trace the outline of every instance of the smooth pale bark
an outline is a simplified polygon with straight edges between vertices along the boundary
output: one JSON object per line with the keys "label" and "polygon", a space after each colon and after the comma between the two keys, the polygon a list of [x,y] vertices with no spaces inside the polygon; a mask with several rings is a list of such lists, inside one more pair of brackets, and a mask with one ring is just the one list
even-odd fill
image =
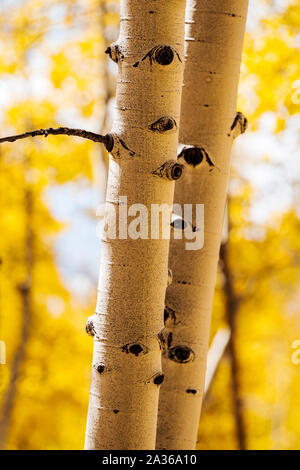
{"label": "smooth pale bark", "polygon": [[248,0],[187,0],[185,46],[185,65],[179,141],[181,145],[178,159],[186,164],[185,176],[176,185],[174,202],[184,204],[204,204],[204,247],[197,251],[186,251],[186,240],[171,240],[169,263],[173,276],[173,283],[167,288],[165,316],[165,326],[172,340],[163,355],[163,371],[165,379],[160,391],[157,444],[157,449],[195,449],[204,385],[212,303],[217,268],[230,166],[230,156],[233,138],[245,130],[246,122],[241,114],[236,114],[236,98]]}
{"label": "smooth pale bark", "polygon": [[229,328],[221,328],[216,334],[211,343],[207,356],[207,362],[205,379],[204,394],[204,398],[205,398],[210,388],[218,368],[221,361],[224,356],[229,340],[230,340],[231,332]]}
{"label": "smooth pale bark", "polygon": [[[94,336],[94,350],[90,399],[85,445],[85,449],[154,449],[155,443],[159,387],[162,381],[159,333],[163,326],[162,314],[167,281],[169,240],[133,239],[122,239],[122,233],[117,233],[116,239],[110,238],[108,229],[103,240],[96,314],[87,322],[87,331]],[[111,154],[107,192],[106,226],[112,222],[115,208],[117,219],[125,206],[119,200],[120,196],[127,196],[128,207],[135,203],[144,204],[151,214],[151,204],[173,203],[174,181],[181,173],[181,166],[175,162],[164,165],[176,157],[178,138],[177,132],[180,113],[180,104],[183,69],[184,14],[185,4],[184,0],[122,0],[121,5],[120,35],[117,42],[106,51],[119,67],[117,86],[115,119],[111,135]]]}

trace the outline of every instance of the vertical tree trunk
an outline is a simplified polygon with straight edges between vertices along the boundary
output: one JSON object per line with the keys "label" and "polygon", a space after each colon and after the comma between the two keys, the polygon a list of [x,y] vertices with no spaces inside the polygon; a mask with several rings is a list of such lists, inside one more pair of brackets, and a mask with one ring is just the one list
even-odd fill
{"label": "vertical tree trunk", "polygon": [[228,347],[228,351],[230,359],[231,369],[231,376],[232,398],[236,430],[236,434],[239,450],[246,450],[246,426],[245,426],[240,393],[239,368],[238,363],[238,352],[236,344],[236,319],[240,304],[240,300],[235,291],[234,285],[234,281],[229,264],[228,253],[228,241],[221,245],[220,255],[220,259],[222,263],[222,269],[224,276],[224,284],[225,304],[227,320],[231,331]]}
{"label": "vertical tree trunk", "polygon": [[[161,357],[158,335],[162,327],[162,315],[167,278],[169,240],[146,239],[143,231],[138,239],[126,238],[124,223],[119,229],[115,240],[107,230],[103,240],[96,314],[87,322],[87,331],[94,336],[94,352],[92,372],[92,380],[85,445],[86,449],[154,449],[155,443],[159,386],[163,379],[161,372]],[[150,214],[152,204],[173,203],[174,179],[181,175],[181,166],[173,160],[177,150],[177,133],[179,118],[183,65],[184,11],[185,5],[183,0],[121,0],[120,37],[107,51],[110,57],[118,63],[119,70],[117,87],[116,110],[111,141],[111,158],[108,179],[106,225],[114,220],[114,208],[117,222],[125,210],[126,195],[128,208],[135,203],[144,204]]]}
{"label": "vertical tree trunk", "polygon": [[205,381],[204,391],[204,395],[203,399],[205,400],[213,381],[228,345],[230,339],[231,333],[229,328],[222,328],[218,330],[218,331],[212,341],[207,355],[207,361]]}
{"label": "vertical tree trunk", "polygon": [[186,59],[182,100],[180,134],[179,140],[181,144],[179,159],[186,164],[185,176],[176,185],[174,202],[184,204],[204,204],[204,247],[197,251],[186,251],[185,246],[186,240],[171,240],[169,260],[174,282],[168,287],[166,296],[165,325],[172,334],[171,348],[186,351],[183,356],[174,361],[174,355],[165,350],[163,357],[163,371],[166,376],[160,392],[157,444],[157,449],[191,449],[195,447],[203,393],[209,336],[210,318],[219,252],[230,165],[230,156],[233,138],[245,129],[246,121],[240,113],[236,114],[236,98],[248,0],[187,0],[185,50]]}
{"label": "vertical tree trunk", "polygon": [[[108,59],[104,51],[108,45],[106,36],[105,25],[105,16],[107,12],[106,4],[106,0],[99,0],[99,4],[98,8],[99,12],[99,21],[100,33],[103,37],[105,48],[101,49],[101,54],[102,58],[101,65],[102,73],[101,88],[103,92],[103,101],[102,105],[104,109],[100,125],[99,134],[106,134],[108,128],[109,114],[109,103],[112,98],[110,88],[110,84],[111,80],[108,63]],[[108,164],[109,164],[107,151],[104,145],[99,147],[92,156],[93,180],[95,191],[97,195],[97,203],[103,202],[103,195],[105,195],[106,191],[108,168]]]}
{"label": "vertical tree trunk", "polygon": [[32,319],[31,291],[32,281],[33,255],[33,234],[32,230],[33,200],[33,195],[31,190],[27,188],[25,191],[25,210],[26,214],[25,218],[26,224],[26,246],[25,250],[26,256],[26,269],[27,273],[25,281],[17,287],[20,293],[22,306],[22,322],[21,337],[12,361],[10,369],[10,380],[6,391],[1,409],[0,418],[0,449],[5,449],[11,418],[17,392],[17,386],[22,364],[24,361],[25,351],[29,336]]}

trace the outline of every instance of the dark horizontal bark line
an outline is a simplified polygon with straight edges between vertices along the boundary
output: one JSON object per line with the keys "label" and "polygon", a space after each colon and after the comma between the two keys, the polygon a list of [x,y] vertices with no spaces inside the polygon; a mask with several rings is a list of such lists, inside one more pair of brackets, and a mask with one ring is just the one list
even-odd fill
{"label": "dark horizontal bark line", "polygon": [[30,137],[42,136],[46,137],[49,135],[62,135],[75,136],[87,139],[96,142],[103,143],[105,146],[109,144],[111,140],[109,134],[104,136],[99,134],[84,130],[65,127],[60,127],[58,128],[53,128],[41,129],[30,131],[24,133],[0,138],[0,143],[9,142],[14,142],[18,140]]}
{"label": "dark horizontal bark line", "polygon": [[[236,13],[225,11],[204,10],[200,10],[196,12],[200,14],[205,14],[220,15],[229,16],[235,18],[246,18]],[[193,20],[192,22],[186,21],[185,24],[195,24],[195,22]]]}
{"label": "dark horizontal bark line", "polygon": [[[212,75],[223,75],[227,74],[227,72],[206,70],[200,70],[196,65],[195,68],[197,68],[197,73],[200,73]],[[185,60],[188,56],[188,54],[185,54],[184,56]]]}

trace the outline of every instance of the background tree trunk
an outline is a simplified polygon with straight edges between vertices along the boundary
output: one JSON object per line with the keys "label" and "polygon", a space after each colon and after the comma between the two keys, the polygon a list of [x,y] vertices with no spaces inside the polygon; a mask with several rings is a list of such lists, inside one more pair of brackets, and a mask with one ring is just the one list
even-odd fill
{"label": "background tree trunk", "polygon": [[[247,0],[226,0],[222,2],[214,0],[187,0],[185,48],[186,59],[181,114],[180,137],[181,149],[178,159],[187,165],[184,178],[176,184],[174,202],[184,204],[204,204],[204,247],[197,251],[186,251],[185,246],[186,240],[172,240],[170,250],[170,265],[173,275],[173,283],[167,288],[166,301],[166,326],[172,334],[172,348],[179,347],[189,352],[182,362],[172,360],[174,356],[165,350],[163,357],[163,371],[166,376],[160,392],[157,444],[157,449],[195,449],[204,384],[207,352],[209,339],[210,319],[221,237],[230,165],[230,156],[233,138],[245,129],[245,120],[241,114],[236,114],[236,103],[240,64],[248,2]],[[167,314],[172,311],[172,316]]]}
{"label": "background tree trunk", "polygon": [[240,392],[239,370],[238,359],[238,352],[236,342],[236,319],[240,304],[240,300],[235,291],[233,276],[229,264],[228,242],[221,245],[220,258],[222,265],[222,269],[224,276],[224,289],[227,321],[231,331],[228,347],[228,351],[230,359],[231,369],[231,377],[232,397],[238,447],[241,450],[246,450],[246,436],[244,420]]}
{"label": "background tree trunk", "polygon": [[[169,240],[143,239],[128,239],[119,231],[115,240],[105,234],[103,240],[96,314],[88,321],[87,329],[94,337],[94,351],[89,409],[85,445],[86,449],[154,449],[155,442],[159,386],[163,379],[161,372],[161,356],[158,335],[163,325],[162,315],[167,277]],[[112,132],[111,155],[108,181],[106,225],[112,221],[115,206],[117,221],[125,206],[120,201],[120,196],[127,196],[127,206],[137,203],[144,204],[150,213],[151,204],[173,203],[174,181],[182,169],[175,161],[170,167],[179,171],[164,172],[165,162],[173,159],[176,154],[183,67],[184,9],[186,4],[181,0],[158,0],[154,2],[143,0],[122,0],[121,5],[120,35],[118,41],[106,50],[119,67],[115,120]]]}
{"label": "background tree trunk", "polygon": [[31,190],[28,186],[25,190],[25,210],[26,232],[25,249],[26,257],[25,261],[26,265],[26,278],[23,283],[17,286],[19,292],[21,297],[22,313],[22,318],[21,337],[13,358],[11,363],[10,372],[10,380],[4,397],[0,415],[0,449],[5,449],[13,410],[17,393],[18,382],[24,360],[26,348],[28,342],[32,320],[32,304],[31,300],[32,294],[32,274],[34,254],[33,244],[34,240],[32,227],[33,207],[33,195]]}

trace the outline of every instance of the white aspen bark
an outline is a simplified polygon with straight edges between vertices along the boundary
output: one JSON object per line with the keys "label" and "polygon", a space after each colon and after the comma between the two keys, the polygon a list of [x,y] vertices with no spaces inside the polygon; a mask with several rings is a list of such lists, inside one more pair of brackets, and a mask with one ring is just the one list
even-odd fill
{"label": "white aspen bark", "polygon": [[[85,445],[85,449],[153,449],[155,444],[159,386],[163,380],[161,370],[160,331],[164,325],[162,316],[167,281],[169,240],[150,239],[150,224],[148,228],[149,239],[136,239],[126,238],[123,224],[117,231],[116,240],[106,232],[103,239],[96,314],[87,322],[87,331],[94,336],[94,350],[90,399]],[[119,67],[117,86],[115,120],[107,147],[111,154],[108,182],[106,224],[112,222],[115,210],[118,221],[125,207],[124,203],[126,195],[128,208],[135,203],[144,204],[151,214],[151,204],[173,204],[174,180],[181,176],[182,168],[176,161],[183,67],[184,16],[185,2],[181,0],[121,0],[120,35],[118,41],[106,51]]]}
{"label": "white aspen bark", "polygon": [[245,130],[246,121],[241,113],[236,113],[237,90],[248,0],[187,0],[185,40],[185,66],[181,113],[179,162],[184,162],[186,166],[184,177],[176,184],[174,202],[182,204],[193,204],[195,214],[195,204],[204,204],[204,247],[197,251],[186,251],[186,240],[171,240],[169,262],[174,281],[167,289],[165,315],[165,325],[170,345],[163,354],[163,371],[165,379],[160,391],[157,443],[157,449],[195,449],[205,379],[206,359],[209,339],[210,319],[221,237],[230,167],[230,156],[233,138]]}
{"label": "white aspen bark", "polygon": [[223,358],[227,346],[230,339],[231,333],[229,328],[221,328],[216,334],[211,343],[207,356],[207,362],[205,379],[204,394],[204,398],[208,392],[217,370],[222,358]]}

